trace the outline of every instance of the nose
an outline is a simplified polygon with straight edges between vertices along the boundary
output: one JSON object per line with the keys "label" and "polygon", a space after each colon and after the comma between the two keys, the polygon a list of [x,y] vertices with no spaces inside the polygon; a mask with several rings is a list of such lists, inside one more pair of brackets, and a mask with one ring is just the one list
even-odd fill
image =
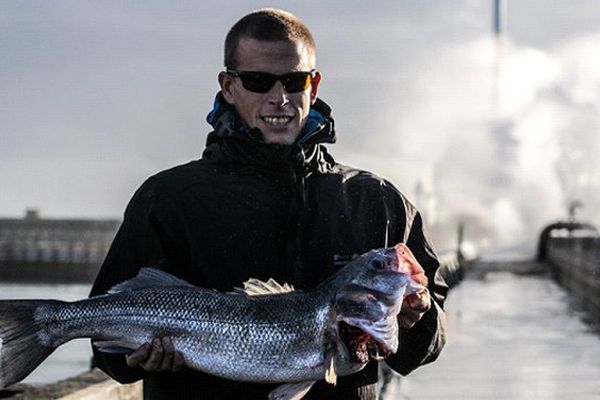
{"label": "nose", "polygon": [[268,93],[268,99],[271,104],[278,106],[282,106],[286,105],[289,101],[288,94],[284,87],[282,83],[278,79]]}

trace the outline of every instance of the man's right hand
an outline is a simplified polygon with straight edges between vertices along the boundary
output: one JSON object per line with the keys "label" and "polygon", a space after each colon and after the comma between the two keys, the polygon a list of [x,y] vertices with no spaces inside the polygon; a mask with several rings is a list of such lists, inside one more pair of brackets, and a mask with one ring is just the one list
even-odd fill
{"label": "man's right hand", "polygon": [[161,339],[156,338],[150,343],[146,343],[141,346],[134,352],[126,356],[126,362],[129,367],[139,367],[147,371],[170,371],[175,372],[181,370],[184,365],[184,361],[183,356],[180,352],[175,350],[170,337],[166,336]]}

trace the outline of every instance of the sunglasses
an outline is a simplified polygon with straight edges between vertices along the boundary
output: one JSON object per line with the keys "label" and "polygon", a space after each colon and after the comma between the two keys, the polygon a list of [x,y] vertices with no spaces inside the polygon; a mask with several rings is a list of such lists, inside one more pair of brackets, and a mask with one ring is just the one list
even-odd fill
{"label": "sunglasses", "polygon": [[311,84],[316,74],[316,70],[292,72],[280,75],[263,72],[253,71],[241,71],[227,68],[226,73],[234,77],[240,78],[244,88],[252,92],[265,93],[271,89],[277,81],[281,82],[285,90],[289,93],[296,93],[306,90]]}

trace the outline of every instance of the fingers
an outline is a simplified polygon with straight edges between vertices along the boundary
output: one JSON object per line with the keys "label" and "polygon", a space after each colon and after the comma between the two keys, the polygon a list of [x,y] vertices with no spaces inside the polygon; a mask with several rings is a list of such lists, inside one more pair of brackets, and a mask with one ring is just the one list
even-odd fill
{"label": "fingers", "polygon": [[185,363],[182,353],[178,351],[175,351],[173,361],[172,372],[176,372],[182,369]]}
{"label": "fingers", "polygon": [[138,366],[147,371],[179,371],[184,365],[184,359],[182,354],[175,350],[174,346],[170,337],[163,337],[162,339],[156,338],[150,343],[146,343],[133,353],[126,357],[126,362],[129,367],[136,367]]}
{"label": "fingers", "polygon": [[412,294],[406,297],[402,305],[401,311],[398,317],[399,326],[403,328],[412,328],[417,322],[421,320],[423,316],[431,307],[431,300],[429,291],[426,289],[418,293]]}
{"label": "fingers", "polygon": [[409,309],[406,311],[401,313],[398,317],[399,326],[402,328],[412,328],[422,317],[424,313]]}
{"label": "fingers", "polygon": [[153,339],[151,346],[151,351],[149,356],[144,362],[140,363],[140,367],[141,367],[147,371],[157,371],[159,367],[161,361],[163,357],[163,350],[162,345],[160,339]]}
{"label": "fingers", "polygon": [[171,370],[173,364],[174,352],[174,348],[170,338],[168,337],[163,337],[161,340],[161,347],[163,351],[162,358],[159,362],[158,369],[160,371],[164,371]]}
{"label": "fingers", "polygon": [[150,353],[151,346],[147,343],[145,343],[133,353],[126,355],[126,364],[130,367],[136,367],[140,365],[143,361],[147,359]]}
{"label": "fingers", "polygon": [[417,311],[424,312],[428,311],[431,307],[431,300],[430,295],[428,289],[425,289],[420,292],[409,295],[405,300],[406,305],[411,309]]}
{"label": "fingers", "polygon": [[179,370],[183,367],[184,363],[183,355],[179,352],[175,350],[174,346],[170,337],[166,336],[161,339],[161,342],[163,350],[163,356],[158,370],[163,371],[172,371],[174,372]]}

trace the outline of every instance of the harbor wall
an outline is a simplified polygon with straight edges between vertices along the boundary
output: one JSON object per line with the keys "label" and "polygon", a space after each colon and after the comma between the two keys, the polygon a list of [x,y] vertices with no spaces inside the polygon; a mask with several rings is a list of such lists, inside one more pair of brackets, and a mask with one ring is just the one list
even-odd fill
{"label": "harbor wall", "polygon": [[107,252],[120,223],[120,220],[63,219],[42,218],[36,211],[29,210],[23,218],[0,218],[0,281],[35,282],[87,283],[93,281]]}
{"label": "harbor wall", "polygon": [[100,263],[49,262],[11,261],[2,260],[0,263],[0,282],[57,284],[74,283],[88,284],[92,283],[97,275],[100,268]]}
{"label": "harbor wall", "polygon": [[596,235],[578,237],[574,235],[563,235],[549,238],[546,245],[546,260],[556,280],[570,292],[586,310],[594,322],[600,322],[600,237]]}

